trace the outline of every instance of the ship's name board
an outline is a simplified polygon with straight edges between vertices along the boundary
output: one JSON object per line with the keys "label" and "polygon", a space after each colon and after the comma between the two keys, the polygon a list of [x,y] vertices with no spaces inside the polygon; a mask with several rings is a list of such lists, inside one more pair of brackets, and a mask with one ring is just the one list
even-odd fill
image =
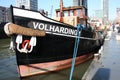
{"label": "ship's name board", "polygon": [[45,30],[47,32],[55,33],[60,34],[70,35],[75,36],[77,35],[77,30],[75,29],[68,28],[60,26],[49,24],[38,22],[33,22],[33,25],[34,29]]}

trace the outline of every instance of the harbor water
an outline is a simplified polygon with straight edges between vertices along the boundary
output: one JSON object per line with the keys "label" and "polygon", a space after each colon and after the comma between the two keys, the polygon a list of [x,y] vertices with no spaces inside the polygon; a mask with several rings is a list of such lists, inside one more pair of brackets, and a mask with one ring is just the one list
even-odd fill
{"label": "harbor water", "polygon": [[16,74],[18,74],[17,70],[15,57],[15,53],[9,50],[9,47],[10,39],[1,39],[0,42],[0,80],[19,80],[18,75]]}
{"label": "harbor water", "polygon": [[[0,42],[0,80],[21,80],[19,75],[18,72],[17,66],[15,53],[10,50],[9,51],[9,47],[10,39],[1,39]],[[21,79],[24,80],[69,80],[70,74],[70,72],[71,68],[67,69],[65,69],[60,71],[47,73],[48,74],[39,75],[26,78]],[[89,65],[91,64],[92,60],[91,60],[87,62],[86,62],[75,67],[73,75],[72,80],[81,80],[82,77],[86,71]]]}

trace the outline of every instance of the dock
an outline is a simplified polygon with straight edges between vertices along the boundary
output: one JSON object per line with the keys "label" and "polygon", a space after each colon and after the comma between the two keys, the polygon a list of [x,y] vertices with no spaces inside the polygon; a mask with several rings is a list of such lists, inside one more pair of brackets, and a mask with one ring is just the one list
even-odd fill
{"label": "dock", "polygon": [[98,60],[94,59],[96,60],[93,60],[93,61],[89,67],[87,71],[83,77],[82,80],[118,80],[120,77],[120,41],[118,40],[116,40],[116,36],[117,32],[112,32],[112,34],[110,38],[105,40],[105,42],[102,48],[102,50],[100,54],[99,52],[100,56],[100,59]]}

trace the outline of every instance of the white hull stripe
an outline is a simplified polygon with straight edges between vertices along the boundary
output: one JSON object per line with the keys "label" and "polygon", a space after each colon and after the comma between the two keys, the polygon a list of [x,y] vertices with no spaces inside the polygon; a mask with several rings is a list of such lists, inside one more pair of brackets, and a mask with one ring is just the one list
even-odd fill
{"label": "white hull stripe", "polygon": [[17,8],[13,8],[13,15],[16,16],[24,17],[29,18],[35,19],[42,20],[46,21],[51,22],[62,24],[62,23],[55,21],[51,19],[45,17],[38,12],[31,11],[27,10],[25,10]]}
{"label": "white hull stripe", "polygon": [[69,35],[62,34],[50,32],[45,32],[48,34],[58,35],[59,36],[63,36],[75,38],[85,39],[90,40],[99,40],[94,38],[81,37]]}

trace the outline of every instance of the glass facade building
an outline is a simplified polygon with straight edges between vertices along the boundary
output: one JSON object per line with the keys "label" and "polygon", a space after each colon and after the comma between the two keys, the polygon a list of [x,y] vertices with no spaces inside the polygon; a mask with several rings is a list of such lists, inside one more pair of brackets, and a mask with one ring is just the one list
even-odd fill
{"label": "glass facade building", "polygon": [[6,7],[4,7],[0,6],[0,22],[6,22]]}
{"label": "glass facade building", "polygon": [[87,0],[73,0],[73,5],[76,6],[85,6],[83,7],[87,8]]}
{"label": "glass facade building", "polygon": [[[80,6],[84,7],[83,11],[82,12],[84,14],[87,16],[88,15],[87,12],[87,8],[88,10],[87,5],[87,0],[73,0],[73,6]],[[78,12],[77,10],[78,16],[81,12],[80,9]]]}
{"label": "glass facade building", "polygon": [[18,7],[22,7],[23,6],[27,9],[33,10],[37,11],[38,9],[38,0],[16,0],[16,6]]}
{"label": "glass facade building", "polygon": [[103,24],[107,25],[106,24],[108,23],[109,17],[109,0],[103,0]]}

